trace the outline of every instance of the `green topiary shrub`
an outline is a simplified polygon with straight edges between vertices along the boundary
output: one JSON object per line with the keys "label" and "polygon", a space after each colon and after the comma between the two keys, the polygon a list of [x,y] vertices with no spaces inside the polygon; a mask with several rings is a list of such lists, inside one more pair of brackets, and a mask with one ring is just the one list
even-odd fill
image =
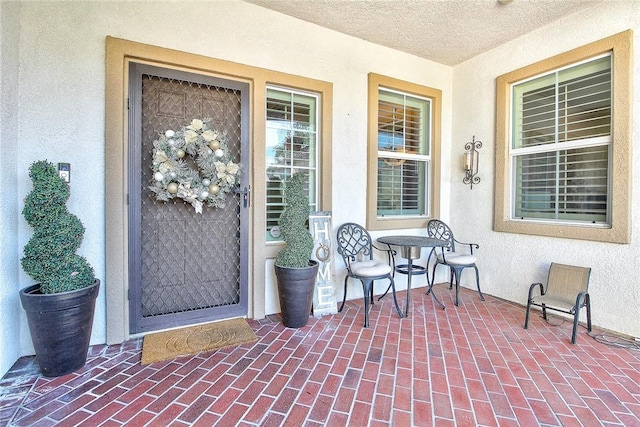
{"label": "green topiary shrub", "polygon": [[60,178],[54,165],[46,161],[37,161],[30,166],[29,173],[34,188],[26,197],[23,214],[28,224],[35,230],[24,249],[24,256],[21,260],[22,267],[26,273],[39,283],[41,292],[46,294],[62,292],[79,289],[92,285],[95,279],[94,271],[85,258],[75,254],[82,241],[85,230],[80,220],[67,210],[66,203],[70,194],[69,185]]}
{"label": "green topiary shrub", "polygon": [[301,172],[293,174],[285,184],[284,194],[287,205],[280,218],[279,223],[282,234],[285,241],[285,246],[279,253],[276,259],[275,264],[280,267],[302,268],[309,266],[309,262],[313,249],[314,244],[313,239],[307,227],[309,215],[309,200],[307,192],[305,188],[306,178],[306,174]]}

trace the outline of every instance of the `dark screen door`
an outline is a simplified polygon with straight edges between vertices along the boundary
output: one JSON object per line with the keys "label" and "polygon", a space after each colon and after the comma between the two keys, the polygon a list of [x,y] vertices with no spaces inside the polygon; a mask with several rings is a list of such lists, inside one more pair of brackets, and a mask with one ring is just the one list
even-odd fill
{"label": "dark screen door", "polygon": [[[247,315],[247,255],[248,193],[244,192],[248,186],[247,126],[248,84],[140,64],[132,63],[130,67],[128,193],[129,227],[129,301],[131,333],[138,333],[220,319]],[[153,179],[152,161],[153,141],[170,129],[177,130],[190,124],[193,119],[211,119],[212,127],[226,134],[229,151],[234,162],[241,165],[241,178],[237,191],[227,194],[225,208],[204,206],[201,213],[197,213],[192,205],[178,198],[159,202],[149,186]],[[187,155],[184,160],[197,172],[199,166]]]}

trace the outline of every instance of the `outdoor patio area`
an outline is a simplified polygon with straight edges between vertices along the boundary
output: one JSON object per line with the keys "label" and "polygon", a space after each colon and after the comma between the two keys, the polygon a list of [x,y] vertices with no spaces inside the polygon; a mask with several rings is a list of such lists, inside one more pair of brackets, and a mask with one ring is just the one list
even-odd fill
{"label": "outdoor patio area", "polygon": [[[444,284],[433,288],[447,308],[440,310],[423,288],[413,290],[410,317],[399,319],[390,296],[372,306],[370,328],[363,328],[363,304],[361,300],[348,301],[344,312],[312,320],[302,329],[285,329],[276,315],[260,321],[249,321],[258,338],[258,342],[140,367],[142,339],[135,339],[118,346],[92,346],[87,365],[79,372],[51,380],[40,376],[33,357],[21,358],[1,382],[0,425],[23,426],[75,425],[94,426],[211,426],[216,425],[231,426],[412,426],[521,426],[640,426],[640,351],[602,344],[588,336],[584,327],[580,327],[576,346],[570,344],[571,322],[553,316],[547,324],[535,310],[528,330],[523,330],[524,307],[488,296],[481,302],[475,290],[462,289],[460,307],[453,306],[454,293]],[[405,295],[402,291],[397,295],[402,304]]]}

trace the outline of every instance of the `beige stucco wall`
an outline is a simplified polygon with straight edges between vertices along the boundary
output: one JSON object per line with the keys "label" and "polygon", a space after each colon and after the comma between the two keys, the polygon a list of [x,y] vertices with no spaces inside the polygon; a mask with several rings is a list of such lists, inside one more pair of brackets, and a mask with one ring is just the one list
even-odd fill
{"label": "beige stucco wall", "polygon": [[[637,272],[640,265],[640,174],[633,175],[632,212],[631,244],[616,244],[495,232],[492,228],[494,208],[494,189],[493,184],[495,152],[496,77],[524,66],[629,29],[635,31],[632,108],[635,112],[632,139],[634,164],[640,163],[640,29],[640,1],[607,1],[540,29],[454,67],[454,104],[453,108],[452,157],[461,156],[464,143],[474,135],[483,142],[480,163],[480,175],[483,181],[472,190],[462,184],[462,174],[456,161],[451,163],[451,223],[456,227],[459,237],[471,239],[482,244],[478,253],[483,291],[525,305],[529,283],[545,280],[545,270],[551,261],[592,267],[590,289],[594,324],[602,327],[638,337],[640,333],[640,288],[637,281]],[[466,286],[473,285],[467,278]]]}
{"label": "beige stucco wall", "polygon": [[20,34],[19,23],[20,4],[2,2],[0,6],[0,56],[2,60],[0,64],[0,96],[2,108],[0,112],[0,180],[3,184],[0,188],[0,224],[3,230],[0,234],[0,373],[1,376],[20,355],[18,346],[14,344],[19,340],[21,311],[18,293],[18,277],[20,269],[17,254],[18,234],[6,230],[16,230],[20,212],[19,198],[15,190],[17,185],[16,162],[18,151],[18,95],[19,41]]}

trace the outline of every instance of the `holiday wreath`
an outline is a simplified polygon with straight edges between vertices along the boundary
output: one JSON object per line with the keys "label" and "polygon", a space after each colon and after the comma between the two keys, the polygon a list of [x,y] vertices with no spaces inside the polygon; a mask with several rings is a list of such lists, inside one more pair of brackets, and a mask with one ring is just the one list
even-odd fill
{"label": "holiday wreath", "polygon": [[[154,192],[158,201],[166,201],[176,198],[183,199],[194,207],[197,213],[202,213],[203,204],[214,207],[225,208],[225,195],[234,189],[238,182],[240,171],[239,165],[233,162],[228,149],[226,135],[210,128],[211,119],[193,119],[189,125],[176,131],[168,130],[153,142],[153,181],[150,190]],[[187,161],[187,155],[192,158],[199,170],[194,170]]]}

